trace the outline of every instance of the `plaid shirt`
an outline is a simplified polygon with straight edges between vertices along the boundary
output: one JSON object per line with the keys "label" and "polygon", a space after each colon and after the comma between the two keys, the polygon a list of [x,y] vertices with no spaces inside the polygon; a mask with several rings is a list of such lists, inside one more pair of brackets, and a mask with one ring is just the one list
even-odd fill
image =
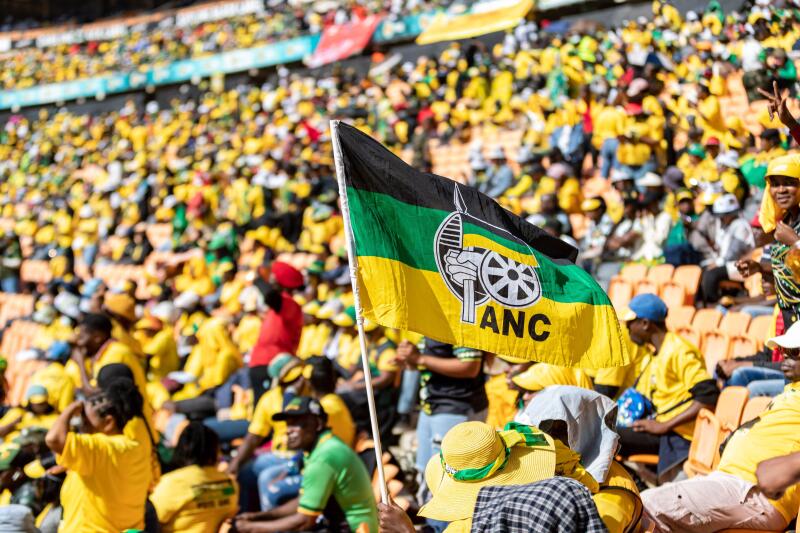
{"label": "plaid shirt", "polygon": [[575,480],[563,477],[554,477],[527,485],[511,486],[495,486],[485,487],[480,490],[474,510],[471,533],[609,533],[600,517],[590,492],[585,486]]}

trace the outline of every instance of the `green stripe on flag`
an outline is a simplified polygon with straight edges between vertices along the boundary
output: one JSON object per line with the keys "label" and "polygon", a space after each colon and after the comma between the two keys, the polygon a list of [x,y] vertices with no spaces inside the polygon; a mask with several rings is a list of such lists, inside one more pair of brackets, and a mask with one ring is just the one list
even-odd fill
{"label": "green stripe on flag", "polygon": [[[415,269],[433,271],[438,271],[434,252],[434,238],[439,225],[451,212],[408,204],[398,200],[387,194],[356,189],[348,186],[347,193],[357,255],[377,257],[399,261]],[[534,249],[533,253],[539,264],[537,272],[542,285],[543,296],[559,303],[584,303],[596,305],[611,305],[608,297],[586,271],[574,264],[557,265],[550,258]],[[503,246],[528,255],[531,251],[520,243],[501,237],[485,228],[466,222],[464,226],[464,232],[479,234]]]}

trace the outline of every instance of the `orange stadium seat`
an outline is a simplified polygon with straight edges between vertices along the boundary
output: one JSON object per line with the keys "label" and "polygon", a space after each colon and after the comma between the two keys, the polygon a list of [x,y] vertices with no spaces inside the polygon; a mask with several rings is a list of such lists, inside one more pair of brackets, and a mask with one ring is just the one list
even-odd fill
{"label": "orange stadium seat", "polygon": [[772,398],[764,396],[757,396],[759,397],[750,398],[744,408],[740,423],[743,424],[752,420],[760,416],[768,408],[772,401]]}
{"label": "orange stadium seat", "polygon": [[676,333],[699,349],[701,342],[701,335],[697,330],[690,326],[686,327],[677,328]]}
{"label": "orange stadium seat", "polygon": [[710,308],[706,309],[700,309],[696,312],[692,322],[692,327],[700,333],[703,334],[717,330],[717,329],[722,318],[722,313],[715,309]]}
{"label": "orange stadium seat", "polygon": [[720,422],[714,414],[707,409],[701,409],[696,418],[695,427],[687,461],[684,464],[684,470],[689,477],[699,474],[707,474],[715,469],[720,459],[719,445],[722,439],[722,434]]}
{"label": "orange stadium seat", "polygon": [[757,349],[761,349],[763,347],[768,335],[773,331],[773,326],[774,320],[772,315],[762,315],[752,319],[747,330],[747,336],[756,343]]}
{"label": "orange stadium seat", "polygon": [[730,350],[730,339],[726,334],[717,332],[708,332],[701,338],[701,347],[709,374],[712,374],[718,362],[727,358]]}
{"label": "orange stadium seat", "polygon": [[719,324],[719,331],[731,336],[736,335],[740,335],[747,331],[752,317],[748,314],[739,312],[728,312],[723,317]]}
{"label": "orange stadium seat", "polygon": [[38,284],[47,283],[52,280],[52,273],[48,261],[40,260],[26,260],[21,263],[20,275],[22,282],[29,282]]}
{"label": "orange stadium seat", "polygon": [[641,280],[636,285],[636,295],[648,293],[658,294],[659,290],[658,285],[648,280]]}
{"label": "orange stadium seat", "polygon": [[739,427],[744,409],[748,401],[749,395],[749,391],[746,387],[732,386],[724,388],[721,392],[715,410],[715,414],[720,424],[721,430],[724,432],[730,433]]}
{"label": "orange stadium seat", "polygon": [[645,279],[647,274],[648,267],[646,265],[634,263],[630,263],[623,266],[618,276],[627,281],[634,284]]}
{"label": "orange stadium seat", "polygon": [[681,285],[671,281],[669,281],[661,286],[661,296],[670,311],[677,307],[685,305],[687,300],[685,288]]}
{"label": "orange stadium seat", "polygon": [[749,356],[754,354],[758,351],[758,347],[757,343],[747,336],[732,336],[730,346],[729,358],[739,358]]}
{"label": "orange stadium seat", "polygon": [[0,306],[0,326],[4,325],[7,321],[29,315],[33,312],[34,303],[34,299],[32,295],[24,294],[4,294],[2,300],[2,306]]}
{"label": "orange stadium seat", "polygon": [[668,304],[668,314],[666,320],[667,327],[671,330],[678,330],[678,329],[690,326],[696,311],[694,307],[686,305],[671,307]]}
{"label": "orange stadium seat", "polygon": [[671,280],[675,269],[673,265],[668,264],[653,265],[647,272],[646,279],[659,287]]}
{"label": "orange stadium seat", "polygon": [[617,311],[620,311],[626,307],[630,301],[633,295],[633,288],[630,282],[622,279],[615,279],[611,281],[608,291],[608,295],[614,307]]}
{"label": "orange stadium seat", "polygon": [[674,270],[672,281],[683,286],[687,295],[687,298],[693,298],[697,290],[702,271],[700,267],[696,265],[681,265]]}

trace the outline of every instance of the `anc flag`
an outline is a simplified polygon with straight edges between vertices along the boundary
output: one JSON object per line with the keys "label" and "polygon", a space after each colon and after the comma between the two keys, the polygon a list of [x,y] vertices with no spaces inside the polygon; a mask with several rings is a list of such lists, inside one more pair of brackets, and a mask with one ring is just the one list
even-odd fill
{"label": "anc flag", "polygon": [[345,124],[334,121],[334,151],[339,164],[340,191],[344,185],[354,242],[360,298],[365,317],[382,325],[417,332],[443,342],[481,349],[491,353],[558,365],[591,368],[619,366],[630,362],[622,344],[619,322],[607,296],[590,275],[574,263],[578,250],[509,212],[477,190],[445,178],[416,171],[370,137]]}

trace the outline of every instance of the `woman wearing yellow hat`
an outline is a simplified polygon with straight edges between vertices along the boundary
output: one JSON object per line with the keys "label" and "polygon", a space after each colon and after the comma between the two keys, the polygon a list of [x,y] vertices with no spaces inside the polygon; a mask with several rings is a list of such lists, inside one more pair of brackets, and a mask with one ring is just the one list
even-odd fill
{"label": "woman wearing yellow hat", "polygon": [[[764,231],[772,234],[774,240],[770,248],[770,256],[778,303],[784,318],[784,324],[787,328],[796,321],[800,315],[800,253],[797,248],[800,238],[800,154],[790,154],[770,161],[766,175],[767,183],[759,214],[759,220]],[[745,277],[761,271],[760,264],[752,260],[742,260],[737,263],[740,273]]]}

